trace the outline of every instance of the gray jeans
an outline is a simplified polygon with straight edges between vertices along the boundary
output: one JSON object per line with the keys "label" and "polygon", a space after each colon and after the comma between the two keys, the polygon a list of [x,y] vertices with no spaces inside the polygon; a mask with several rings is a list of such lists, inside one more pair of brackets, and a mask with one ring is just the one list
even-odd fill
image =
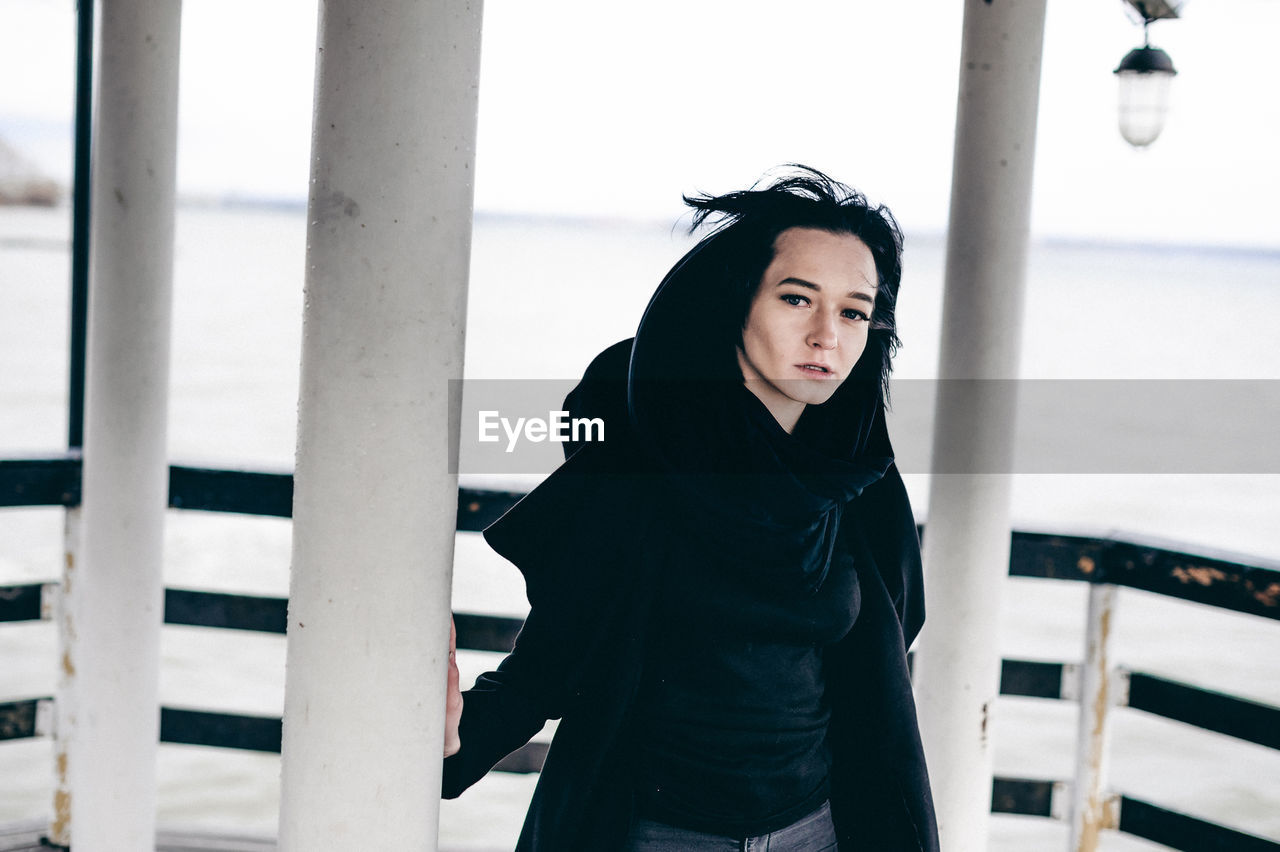
{"label": "gray jeans", "polygon": [[824,803],[821,807],[791,825],[769,834],[739,839],[697,832],[642,818],[633,821],[624,850],[628,852],[837,852],[837,841],[829,803]]}

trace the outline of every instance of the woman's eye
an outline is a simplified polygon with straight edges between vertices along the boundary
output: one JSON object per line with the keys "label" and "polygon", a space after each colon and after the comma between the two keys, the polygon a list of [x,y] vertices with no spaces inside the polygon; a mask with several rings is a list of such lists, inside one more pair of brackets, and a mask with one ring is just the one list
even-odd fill
{"label": "woman's eye", "polygon": [[804,304],[808,304],[809,300],[805,297],[797,294],[785,294],[780,297],[784,302],[793,306],[798,306]]}
{"label": "woman's eye", "polygon": [[870,319],[868,315],[860,310],[852,309],[847,309],[842,313],[848,319],[863,321],[867,321]]}

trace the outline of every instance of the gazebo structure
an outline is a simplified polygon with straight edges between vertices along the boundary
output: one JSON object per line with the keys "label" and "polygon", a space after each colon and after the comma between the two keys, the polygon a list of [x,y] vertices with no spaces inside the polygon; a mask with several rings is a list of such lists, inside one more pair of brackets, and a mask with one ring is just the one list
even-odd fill
{"label": "gazebo structure", "polygon": [[[61,685],[52,706],[58,782],[47,844],[88,852],[151,849],[155,845],[156,743],[182,736],[183,718],[158,714],[159,629],[186,601],[165,591],[160,567],[164,511],[176,500],[245,506],[295,519],[289,610],[228,602],[224,619],[288,629],[285,719],[230,722],[243,742],[273,739],[282,747],[283,787],[278,848],[290,852],[348,849],[436,849],[453,540],[460,521],[474,528],[510,497],[477,495],[469,513],[460,510],[447,384],[461,377],[470,240],[481,20],[480,3],[329,0],[321,5],[313,140],[297,466],[292,488],[266,475],[225,486],[215,472],[171,469],[165,454],[168,346],[174,215],[179,4],[163,0],[103,0],[100,37],[92,42],[92,3],[82,4],[82,69],[91,43],[99,49],[91,216],[86,216],[87,147],[78,174],[77,245],[92,245],[91,260],[76,262],[88,337],[74,337],[72,364],[85,363],[83,416],[73,400],[71,455],[31,470],[29,491],[68,506],[66,568],[54,606],[62,634]],[[932,616],[916,658],[917,690],[945,849],[984,849],[993,788],[987,717],[1003,678],[996,642],[1000,587],[1010,562],[1009,479],[1005,472],[1014,426],[1011,400],[952,394],[953,379],[1015,379],[1028,235],[1045,0],[1012,3],[966,0],[947,264],[947,303],[933,460],[935,475],[925,546]],[[1108,671],[1103,628],[1081,681],[1082,747],[1090,750],[1067,807],[1075,850],[1095,849],[1099,830],[1119,825],[1114,799],[1103,795]],[[1002,780],[1005,809],[1027,813],[1063,809],[1064,791],[1051,783]],[[1090,546],[1023,539],[1036,553]],[[1100,625],[1109,617],[1108,586],[1098,586],[1095,608]],[[1266,568],[1241,568],[1254,583],[1272,579]],[[81,122],[88,114],[88,72],[83,70]],[[511,766],[537,766],[536,748]],[[1090,575],[1078,555],[1076,580]],[[1280,845],[1246,837],[1259,850]]]}

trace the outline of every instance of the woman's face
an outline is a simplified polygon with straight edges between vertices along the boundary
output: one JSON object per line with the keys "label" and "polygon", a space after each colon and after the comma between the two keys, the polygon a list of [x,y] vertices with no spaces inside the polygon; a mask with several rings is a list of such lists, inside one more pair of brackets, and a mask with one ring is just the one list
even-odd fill
{"label": "woman's face", "polygon": [[749,308],[738,357],[746,386],[762,401],[782,427],[790,433],[806,405],[826,403],[848,376],[865,348],[876,296],[877,276],[873,256],[865,244],[855,236],[799,227],[785,230],[776,238],[774,257],[764,273]]}

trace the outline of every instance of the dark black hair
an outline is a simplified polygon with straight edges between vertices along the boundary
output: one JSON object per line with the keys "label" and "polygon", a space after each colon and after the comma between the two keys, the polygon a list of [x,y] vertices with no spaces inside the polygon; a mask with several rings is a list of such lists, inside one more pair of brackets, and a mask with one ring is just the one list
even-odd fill
{"label": "dark black hair", "polygon": [[872,206],[863,194],[810,167],[793,164],[783,167],[793,172],[772,179],[766,186],[758,182],[749,189],[722,195],[684,196],[684,202],[694,209],[691,233],[710,223],[712,229],[699,246],[714,253],[714,266],[737,303],[730,317],[736,325],[721,330],[741,346],[741,333],[764,272],[773,260],[777,237],[788,228],[803,227],[856,236],[871,250],[877,272],[877,290],[867,346],[849,379],[874,383],[882,398],[887,399],[892,358],[901,344],[896,328],[895,305],[900,282],[903,240],[901,229],[890,211],[882,205]]}

